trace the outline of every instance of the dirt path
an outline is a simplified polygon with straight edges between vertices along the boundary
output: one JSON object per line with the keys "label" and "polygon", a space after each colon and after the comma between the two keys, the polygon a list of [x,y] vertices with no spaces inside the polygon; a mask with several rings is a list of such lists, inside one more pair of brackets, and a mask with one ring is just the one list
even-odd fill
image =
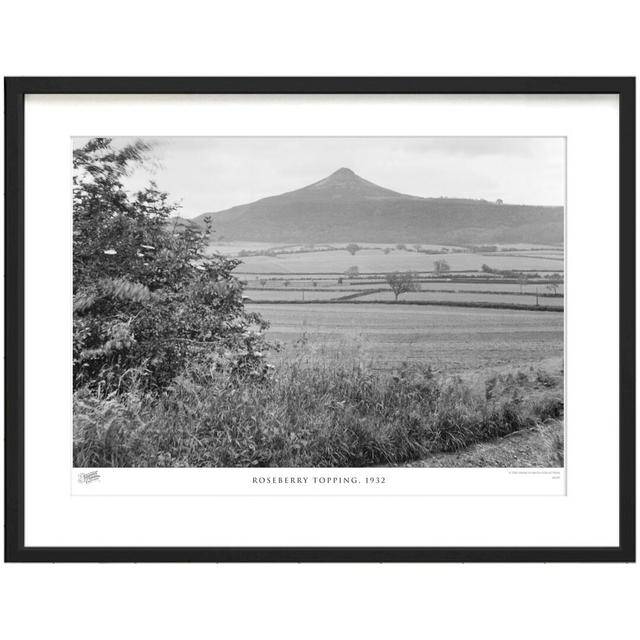
{"label": "dirt path", "polygon": [[532,429],[515,432],[503,438],[475,445],[454,453],[442,453],[434,454],[425,459],[407,464],[408,467],[540,467],[545,468],[563,466],[564,434],[563,422],[558,419]]}

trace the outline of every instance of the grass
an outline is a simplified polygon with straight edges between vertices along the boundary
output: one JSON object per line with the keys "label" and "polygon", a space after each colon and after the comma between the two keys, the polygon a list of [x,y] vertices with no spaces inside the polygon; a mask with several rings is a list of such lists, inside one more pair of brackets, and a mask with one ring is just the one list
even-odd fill
{"label": "grass", "polygon": [[450,453],[437,453],[417,462],[407,463],[412,467],[445,467],[450,468],[461,467],[474,468],[487,467],[562,468],[564,464],[564,426],[562,420],[551,420],[534,428],[517,431],[495,440],[475,444],[461,451]]}
{"label": "grass", "polygon": [[351,354],[353,340],[359,340],[362,353],[351,356],[373,363],[376,368],[390,370],[406,361],[417,364],[427,363],[439,370],[450,374],[471,371],[485,372],[507,368],[541,366],[555,372],[561,364],[563,355],[563,314],[555,313],[413,305],[347,304],[250,304],[248,308],[261,314],[271,325],[267,333],[269,340],[281,342],[284,348],[275,358],[296,357],[294,345],[302,336],[306,336],[315,358],[323,360],[333,353]]}
{"label": "grass", "polygon": [[[446,300],[387,299],[383,300],[378,299],[370,300],[355,300],[359,297],[368,296],[368,292],[363,292],[350,296],[346,296],[342,298],[326,299],[311,299],[299,300],[283,299],[279,300],[275,299],[251,300],[255,304],[266,304],[270,305],[283,304],[295,305],[300,304],[362,304],[369,305],[373,303],[383,305],[394,305],[398,306],[407,305],[452,307],[469,308],[542,312],[564,312],[564,307],[559,304],[523,304],[508,302],[488,302],[484,301]],[[392,293],[389,298],[394,298]]]}
{"label": "grass", "polygon": [[[433,260],[443,256],[423,254],[412,251],[394,251],[386,255],[378,249],[364,248],[353,256],[345,251],[324,251],[288,254],[276,256],[250,256],[241,258],[242,262],[237,269],[238,274],[268,273],[277,274],[298,273],[303,274],[342,273],[351,266],[358,266],[360,273],[386,273],[396,271],[404,271],[433,272]],[[470,271],[479,272],[483,264],[487,264],[491,267],[504,270],[548,270],[562,271],[562,262],[555,257],[551,257],[491,254],[487,255],[472,253],[451,253],[444,256],[453,271]]]}
{"label": "grass", "polygon": [[430,368],[405,366],[393,372],[377,372],[351,359],[320,362],[307,356],[303,348],[297,358],[292,358],[261,382],[240,380],[223,371],[194,372],[180,378],[162,395],[153,396],[136,391],[105,397],[81,389],[74,396],[74,463],[76,467],[358,467],[395,465],[423,459],[434,453],[456,451],[561,417],[563,409],[561,379],[540,371],[495,376],[473,383],[458,377],[435,376]]}

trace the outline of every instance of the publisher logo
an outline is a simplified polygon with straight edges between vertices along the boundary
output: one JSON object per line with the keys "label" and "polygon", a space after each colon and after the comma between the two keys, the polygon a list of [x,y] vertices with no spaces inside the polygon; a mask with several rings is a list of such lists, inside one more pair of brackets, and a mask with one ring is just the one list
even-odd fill
{"label": "publisher logo", "polygon": [[78,482],[81,484],[89,484],[96,481],[100,481],[100,476],[98,471],[93,471],[89,472],[85,472],[78,475]]}

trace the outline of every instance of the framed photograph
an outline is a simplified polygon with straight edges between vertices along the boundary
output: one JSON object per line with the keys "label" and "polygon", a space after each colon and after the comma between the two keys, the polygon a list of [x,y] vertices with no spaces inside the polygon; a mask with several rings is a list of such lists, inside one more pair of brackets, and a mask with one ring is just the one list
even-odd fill
{"label": "framed photograph", "polygon": [[5,557],[8,561],[191,562],[550,562],[635,561],[635,78],[294,78],[5,78],[6,254],[6,522]]}

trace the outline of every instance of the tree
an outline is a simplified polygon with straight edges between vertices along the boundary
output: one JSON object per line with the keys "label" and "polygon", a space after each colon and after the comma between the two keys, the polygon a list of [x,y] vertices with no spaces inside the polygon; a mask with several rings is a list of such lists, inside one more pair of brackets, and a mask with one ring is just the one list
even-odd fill
{"label": "tree", "polygon": [[385,248],[384,248],[383,252],[386,256],[387,255],[391,252],[391,248],[387,247]]}
{"label": "tree", "polygon": [[399,296],[403,293],[415,291],[419,291],[420,287],[413,272],[395,272],[386,275],[386,282],[391,288],[395,296],[395,300],[397,301]]}
{"label": "tree", "polygon": [[285,280],[283,283],[284,287],[289,287],[290,283],[290,281],[289,280]]}
{"label": "tree", "polygon": [[450,271],[450,267],[448,263],[445,259],[442,259],[434,261],[434,270],[436,274],[441,275],[445,273]]}
{"label": "tree", "polygon": [[518,283],[520,287],[520,291],[521,295],[524,291],[524,288],[527,284],[528,280],[527,275],[523,273],[519,273],[521,274],[518,274]]}
{"label": "tree", "polygon": [[401,250],[406,250],[406,245],[401,243],[396,245],[396,249]]}
{"label": "tree", "polygon": [[108,138],[95,138],[73,152],[73,387],[89,386],[107,392],[124,390],[135,379],[138,385],[151,389],[164,388],[190,365],[209,362],[223,353],[229,367],[238,372],[250,370],[260,359],[264,342],[262,331],[267,325],[257,314],[246,312],[243,305],[242,284],[231,274],[240,261],[218,255],[205,256],[210,230],[210,221],[203,228],[192,226],[173,232],[168,220],[178,209],[153,183],[135,194],[128,194],[122,180],[134,168],[146,162],[151,149],[140,141],[116,150]]}
{"label": "tree", "polygon": [[350,267],[345,271],[345,276],[346,274],[349,278],[353,278],[355,277],[359,274],[359,270],[357,266],[356,267],[355,265]]}
{"label": "tree", "polygon": [[495,270],[488,265],[486,264],[482,264],[481,269],[482,272],[484,273],[491,274],[495,272]]}
{"label": "tree", "polygon": [[317,287],[318,284],[317,281],[313,280],[312,283],[312,285],[314,288]]}
{"label": "tree", "polygon": [[352,255],[353,255],[361,249],[358,244],[352,243],[351,243],[346,246],[346,250]]}
{"label": "tree", "polygon": [[263,278],[261,280],[260,278],[260,283],[263,288],[264,288],[267,282],[267,280]]}

